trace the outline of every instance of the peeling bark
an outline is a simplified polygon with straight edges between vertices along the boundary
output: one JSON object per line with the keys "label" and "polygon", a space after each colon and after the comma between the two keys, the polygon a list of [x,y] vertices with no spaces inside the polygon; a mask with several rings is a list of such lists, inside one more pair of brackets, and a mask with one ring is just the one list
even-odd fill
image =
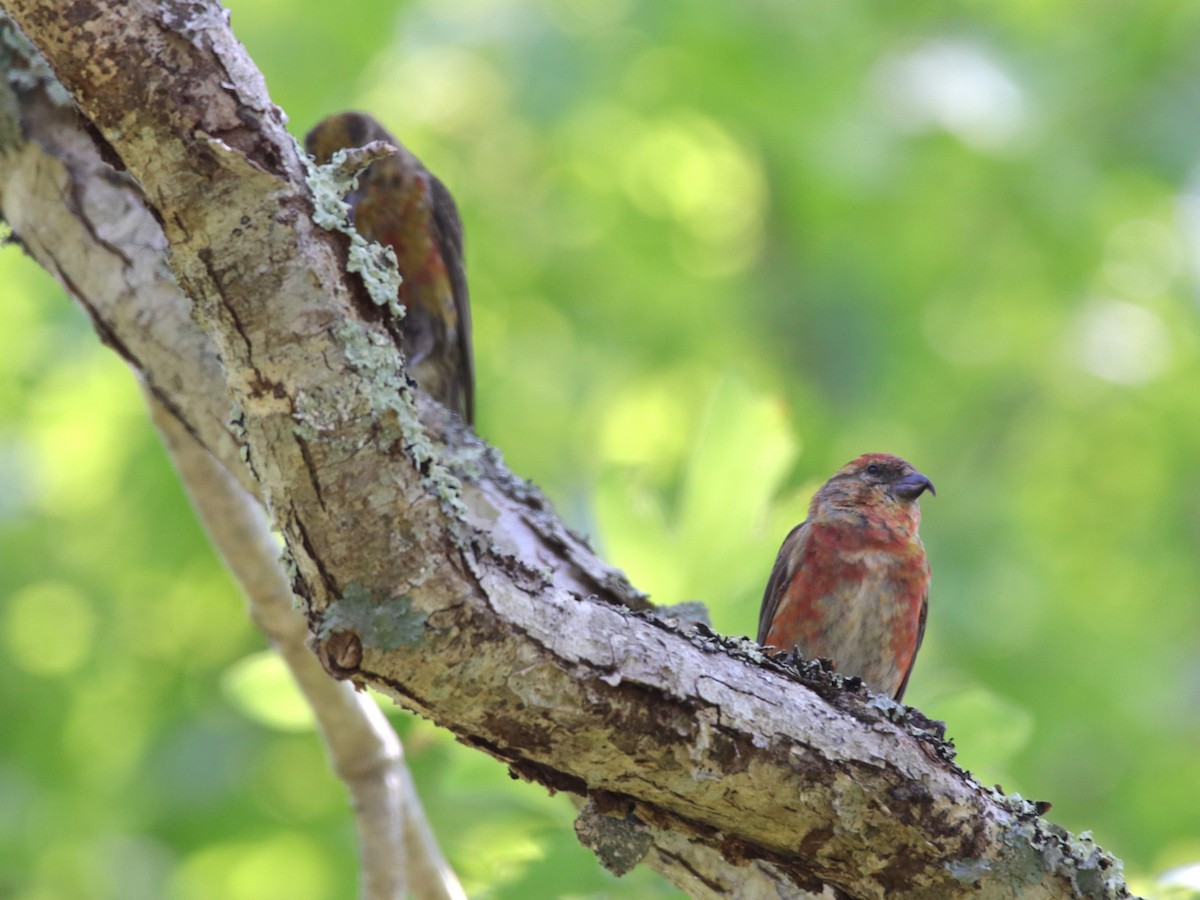
{"label": "peeling bark", "polygon": [[77,103],[83,120],[55,103],[52,84],[38,78],[29,55],[7,51],[8,89],[0,110],[19,110],[20,132],[0,126],[0,210],[33,256],[55,274],[164,405],[266,504],[288,543],[293,579],[327,668],[383,691],[509,765],[514,775],[590,799],[580,830],[605,863],[625,868],[637,853],[694,896],[1007,897],[1128,897],[1112,856],[1040,819],[1035,805],[984,790],[956,766],[937,729],[917,713],[812,667],[766,660],[751,642],[722,640],[701,627],[681,630],[647,613],[645,599],[561,523],[539,492],[507,471],[497,453],[410,384],[377,305],[344,272],[346,240],[315,225],[309,172],[259,76],[214,3],[1,1]]}

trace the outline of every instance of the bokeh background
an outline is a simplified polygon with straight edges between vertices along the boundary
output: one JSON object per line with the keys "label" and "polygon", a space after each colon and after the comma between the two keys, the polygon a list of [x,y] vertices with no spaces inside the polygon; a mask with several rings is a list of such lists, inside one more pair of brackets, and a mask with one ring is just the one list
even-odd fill
{"label": "bokeh background", "polygon": [[[1160,897],[1191,896],[1200,883],[1200,384],[1197,272],[1200,247],[1200,6],[1190,2],[953,4],[770,0],[456,0],[333,4],[319,0],[235,0],[232,20],[299,136],[326,112],[368,109],[400,135],[455,192],[465,219],[474,310],[480,430],[656,601],[704,600],[721,632],[753,634],[761,591],[778,545],[824,477],[861,451],[903,454],[938,484],[922,526],[935,573],[928,633],[907,700],[947,722],[963,763],[986,783],[1054,803],[1049,818],[1121,855],[1136,889]],[[0,898],[315,900],[353,896],[355,844],[344,793],[326,770],[321,747],[196,524],[142,410],[132,379],[48,276],[11,247],[0,258]],[[521,782],[428,723],[395,715],[437,834],[474,898],[677,897],[648,870],[613,879],[574,841],[570,803]]]}

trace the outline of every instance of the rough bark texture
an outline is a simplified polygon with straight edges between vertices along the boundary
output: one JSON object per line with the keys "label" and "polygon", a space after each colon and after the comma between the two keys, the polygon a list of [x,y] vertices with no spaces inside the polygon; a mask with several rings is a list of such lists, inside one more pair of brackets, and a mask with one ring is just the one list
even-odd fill
{"label": "rough bark texture", "polygon": [[749,642],[726,642],[697,627],[685,631],[644,612],[645,599],[562,525],[535,489],[508,473],[497,454],[433,403],[413,391],[381,317],[387,313],[345,269],[348,241],[314,224],[314,192],[295,143],[218,6],[205,2],[0,0],[78,104],[81,120],[62,107],[12,34],[4,42],[10,87],[0,103],[0,211],[27,248],[87,308],[101,336],[124,356],[161,401],[267,504],[288,545],[294,582],[329,670],[373,685],[511,766],[513,774],[590,799],[577,830],[606,864],[619,871],[643,857],[695,896],[1008,897],[1126,897],[1117,863],[1090,842],[1043,822],[1033,805],[986,791],[951,763],[951,753],[923,716],[825,674],[765,661]]}

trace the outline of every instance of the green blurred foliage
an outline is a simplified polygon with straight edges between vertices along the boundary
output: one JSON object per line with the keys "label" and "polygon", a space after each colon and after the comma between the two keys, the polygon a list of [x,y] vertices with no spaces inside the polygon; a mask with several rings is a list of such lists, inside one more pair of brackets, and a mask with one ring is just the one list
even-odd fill
{"label": "green blurred foliage", "polygon": [[[886,450],[906,456],[939,485],[922,528],[935,571],[928,635],[907,699],[947,722],[963,763],[986,782],[1054,803],[1050,817],[1122,856],[1139,890],[1179,898],[1200,886],[1200,341],[1198,335],[1200,7],[1186,2],[873,4],[852,0],[657,3],[652,0],[456,0],[333,5],[312,0],[237,0],[232,20],[299,135],[327,112],[356,107],[376,113],[451,186],[465,217],[478,358],[479,429],[520,473],[542,483],[565,515],[660,602],[703,599],[723,632],[754,633],[760,592],[779,542],[824,477],[861,451]],[[13,249],[0,256],[0,897],[346,898],[354,879],[354,838],[344,795],[243,613],[235,588],[214,560],[143,414],[130,376],[45,275]],[[437,832],[473,897],[508,898],[674,896],[651,872],[612,879],[573,840],[570,804],[519,782],[431,725],[395,717]]]}

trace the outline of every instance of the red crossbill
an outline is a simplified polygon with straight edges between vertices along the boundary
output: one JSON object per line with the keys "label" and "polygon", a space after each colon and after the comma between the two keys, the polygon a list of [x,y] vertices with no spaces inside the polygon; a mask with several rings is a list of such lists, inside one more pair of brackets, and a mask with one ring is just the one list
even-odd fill
{"label": "red crossbill", "polygon": [[918,530],[920,518],[919,496],[927,490],[935,494],[933,483],[904,460],[892,455],[872,453],[861,456],[841,468],[812,498],[807,519],[786,536],[769,579],[760,612],[758,643],[786,651],[795,647],[805,658],[830,660],[839,674],[859,677],[872,690],[902,699],[924,631],[931,571]]}
{"label": "red crossbill", "polygon": [[397,147],[397,153],[375,161],[359,176],[359,187],[346,198],[355,227],[364,238],[392,247],[402,279],[398,298],[406,310],[401,326],[408,369],[421,388],[461,415],[466,422],[473,423],[474,395],[469,306],[463,256],[462,226],[454,200],[448,190],[421,162],[371,116],[349,111],[323,119],[306,135],[305,148],[320,163],[327,163],[338,150],[383,141]]}

